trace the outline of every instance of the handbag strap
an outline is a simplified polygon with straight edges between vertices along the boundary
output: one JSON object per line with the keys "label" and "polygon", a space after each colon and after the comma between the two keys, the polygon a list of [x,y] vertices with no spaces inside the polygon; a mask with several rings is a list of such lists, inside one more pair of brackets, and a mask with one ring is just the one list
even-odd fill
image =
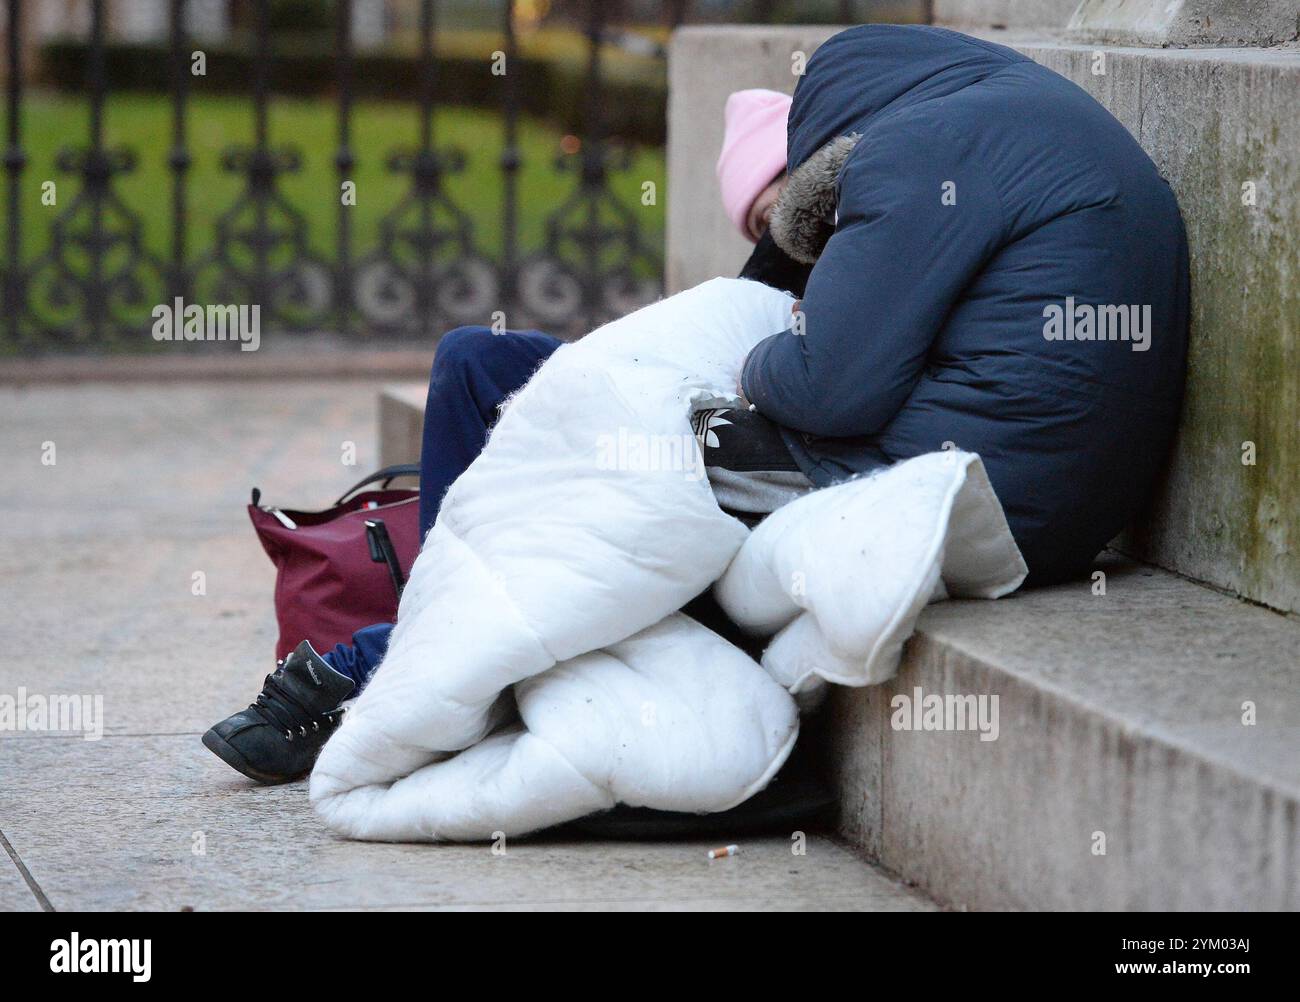
{"label": "handbag strap", "polygon": [[386,564],[399,603],[406,583],[396,551],[383,519],[369,519],[364,522],[366,528],[371,560],[375,562],[382,562]]}
{"label": "handbag strap", "polygon": [[336,507],[345,503],[347,499],[361,489],[381,480],[385,489],[393,479],[404,476],[420,477],[420,464],[399,464],[386,467],[370,475],[354,485],[342,494],[334,503]]}

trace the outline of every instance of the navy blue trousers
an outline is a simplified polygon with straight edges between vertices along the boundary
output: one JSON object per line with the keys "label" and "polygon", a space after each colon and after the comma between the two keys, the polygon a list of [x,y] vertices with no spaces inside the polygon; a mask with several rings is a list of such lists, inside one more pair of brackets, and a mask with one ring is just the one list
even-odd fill
{"label": "navy blue trousers", "polygon": [[[488,327],[471,326],[452,329],[438,343],[430,377],[422,438],[420,492],[420,521],[422,538],[435,522],[445,492],[481,452],[501,404],[528,381],[540,365],[563,343],[558,338],[536,331],[493,333]],[[354,680],[358,692],[384,657],[393,623],[380,623],[361,629],[353,635],[352,644],[340,644],[322,655],[331,666]]]}

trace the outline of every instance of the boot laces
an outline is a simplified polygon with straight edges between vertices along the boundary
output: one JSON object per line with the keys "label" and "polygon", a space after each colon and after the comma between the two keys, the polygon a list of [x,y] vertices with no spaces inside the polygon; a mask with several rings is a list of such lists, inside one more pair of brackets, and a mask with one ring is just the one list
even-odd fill
{"label": "boot laces", "polygon": [[309,728],[314,732],[320,731],[320,721],[324,720],[328,726],[336,726],[342,713],[342,707],[316,715],[296,698],[281,681],[277,672],[266,676],[263,689],[250,708],[281,730],[285,740],[292,741],[295,735],[306,737]]}

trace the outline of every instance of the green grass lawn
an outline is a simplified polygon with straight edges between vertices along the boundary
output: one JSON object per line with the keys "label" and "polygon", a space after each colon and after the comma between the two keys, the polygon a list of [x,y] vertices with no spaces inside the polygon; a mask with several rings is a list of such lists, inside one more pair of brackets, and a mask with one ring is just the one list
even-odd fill
{"label": "green grass lawn", "polygon": [[[23,106],[23,145],[29,159],[21,184],[24,260],[29,262],[48,249],[51,223],[71,202],[80,186],[79,177],[58,173],[54,160],[59,149],[87,146],[88,115],[84,98],[41,92],[30,94]],[[107,145],[129,147],[139,155],[135,171],[116,177],[114,188],[127,207],[139,216],[145,247],[165,261],[170,256],[171,174],[166,162],[171,142],[170,106],[166,95],[121,94],[108,100],[105,123]],[[327,99],[275,99],[269,117],[272,146],[293,146],[304,158],[300,171],[281,176],[279,189],[306,221],[310,247],[332,261],[341,188],[333,160],[336,148],[336,107]],[[240,200],[245,179],[221,169],[221,153],[230,146],[252,143],[252,109],[246,97],[194,96],[189,106],[189,149],[193,158],[188,187],[187,241],[191,260],[211,247],[217,218]],[[411,104],[360,102],[353,111],[353,148],[357,162],[351,178],[357,184],[357,204],[353,210],[353,254],[358,257],[377,244],[380,219],[408,192],[409,178],[389,172],[385,165],[389,152],[415,148],[418,142],[418,113]],[[472,219],[479,250],[492,258],[500,254],[503,177],[498,165],[503,142],[501,117],[478,109],[447,108],[435,113],[435,146],[461,148],[468,162],[464,171],[447,179],[448,196]],[[520,122],[519,227],[522,254],[541,246],[546,218],[576,185],[577,173],[556,171],[562,132],[545,122],[525,119]],[[663,231],[664,157],[661,149],[633,150],[630,169],[611,176],[611,190],[640,220],[650,246],[660,245]],[[41,184],[49,179],[57,182],[57,206],[41,204]],[[654,181],[658,194],[655,205],[643,206],[640,192],[644,181]],[[7,208],[0,199],[0,218]]]}

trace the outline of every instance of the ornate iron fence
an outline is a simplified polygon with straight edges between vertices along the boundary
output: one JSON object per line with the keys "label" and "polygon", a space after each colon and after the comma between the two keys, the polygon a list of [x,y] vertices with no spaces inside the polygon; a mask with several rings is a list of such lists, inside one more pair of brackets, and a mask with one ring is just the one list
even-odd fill
{"label": "ornate iron fence", "polygon": [[[416,148],[385,152],[386,169],[403,177],[407,193],[380,222],[377,243],[355,247],[353,208],[339,198],[331,258],[314,250],[307,219],[281,191],[281,178],[300,169],[306,156],[328,156],[329,150],[305,150],[272,137],[267,120],[275,55],[268,19],[269,0],[251,0],[256,55],[250,87],[253,142],[223,150],[220,168],[242,179],[241,193],[218,218],[210,249],[194,254],[188,224],[192,152],[189,140],[192,41],[187,31],[187,0],[169,0],[170,147],[165,156],[171,180],[169,253],[159,256],[145,241],[141,217],[119,194],[118,181],[138,166],[138,150],[106,146],[104,124],[107,92],[104,0],[92,0],[85,88],[90,120],[85,145],[61,150],[56,169],[79,180],[78,190],[50,223],[48,244],[34,258],[24,259],[22,176],[28,165],[21,114],[24,99],[21,33],[25,0],[7,0],[7,223],[0,344],[7,352],[146,349],[153,307],[181,298],[190,303],[259,305],[262,329],[299,333],[333,332],[359,339],[375,335],[420,337],[465,322],[487,323],[501,309],[512,326],[535,324],[575,334],[656,297],[662,268],[662,235],[646,232],[636,213],[611,193],[609,176],[628,164],[626,152],[606,136],[601,48],[606,32],[606,4],[586,2],[585,113],[580,152],[556,163],[572,171],[568,195],[547,215],[540,247],[519,245],[520,89],[528,83],[509,69],[501,76],[500,113],[500,253],[485,254],[469,217],[449,194],[445,180],[467,164],[467,153],[439,143],[433,129],[439,94],[435,48],[437,3],[420,0]],[[332,159],[340,185],[350,179],[362,155],[354,148],[352,0],[335,0],[334,102],[338,136]],[[502,0],[501,47],[508,67],[515,66],[514,0]]]}

